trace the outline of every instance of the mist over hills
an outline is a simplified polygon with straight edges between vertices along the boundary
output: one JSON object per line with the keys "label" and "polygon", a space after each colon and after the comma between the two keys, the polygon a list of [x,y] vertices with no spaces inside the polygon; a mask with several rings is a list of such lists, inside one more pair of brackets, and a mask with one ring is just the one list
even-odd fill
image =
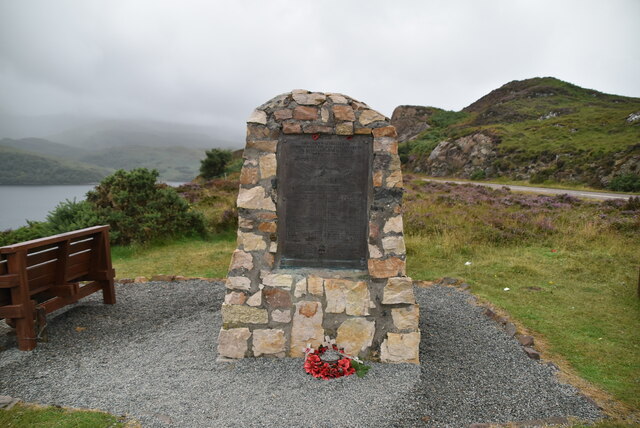
{"label": "mist over hills", "polygon": [[[234,139],[231,132],[224,130],[216,135],[217,128],[155,121],[125,120],[108,120],[104,121],[80,120],[66,116],[48,116],[29,118],[0,114],[0,135],[25,135],[24,126],[34,125],[34,135],[47,135],[36,138],[0,138],[0,148],[6,149],[0,157],[0,167],[15,174],[11,179],[5,172],[0,179],[0,184],[83,184],[95,182],[117,169],[131,169],[141,167],[158,170],[162,181],[189,181],[198,175],[200,160],[204,158],[206,150],[213,148],[235,148],[243,146],[243,139]],[[73,173],[61,174],[61,165],[66,165]],[[7,156],[10,148],[13,156]],[[66,127],[72,123],[80,125]]]}

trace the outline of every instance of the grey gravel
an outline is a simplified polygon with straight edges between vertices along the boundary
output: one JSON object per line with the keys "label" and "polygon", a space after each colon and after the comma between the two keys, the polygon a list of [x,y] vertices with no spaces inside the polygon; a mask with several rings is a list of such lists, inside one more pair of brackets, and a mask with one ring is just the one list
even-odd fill
{"label": "grey gravel", "polygon": [[327,381],[316,380],[303,372],[301,359],[250,359],[227,363],[216,362],[215,340],[221,324],[220,308],[224,295],[224,286],[221,282],[188,281],[184,282],[117,285],[118,304],[111,306],[102,304],[98,295],[90,296],[79,303],[49,316],[49,343],[42,343],[32,352],[17,351],[14,336],[0,330],[0,394],[19,398],[28,402],[104,410],[117,415],[124,414],[138,420],[146,427],[287,427],[291,426],[334,427],[436,426],[441,427],[461,427],[477,422],[504,422],[570,416],[591,420],[601,417],[600,411],[571,386],[559,383],[551,366],[528,359],[515,339],[511,338],[470,301],[471,295],[449,287],[416,288],[416,295],[421,307],[421,366],[374,364],[365,378],[350,377]]}

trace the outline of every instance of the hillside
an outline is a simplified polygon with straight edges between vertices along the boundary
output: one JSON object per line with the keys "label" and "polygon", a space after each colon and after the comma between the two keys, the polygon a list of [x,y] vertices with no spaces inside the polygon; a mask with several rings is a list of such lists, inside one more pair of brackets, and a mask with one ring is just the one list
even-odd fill
{"label": "hillside", "polygon": [[[431,107],[426,121],[429,128],[417,135],[409,135],[401,145],[400,152],[409,169],[437,176],[450,176],[468,178],[503,177],[534,182],[554,181],[586,184],[597,187],[608,187],[616,177],[640,175],[640,99],[607,94],[584,88],[550,77],[511,82],[491,92],[459,112],[451,112]],[[409,106],[400,106],[398,116],[407,111]],[[399,134],[403,132],[403,124],[399,123]],[[420,119],[416,118],[411,124],[415,126]]]}
{"label": "hillside", "polygon": [[230,147],[242,145],[243,138],[234,144],[235,139],[229,136],[229,132],[212,127],[208,127],[156,121],[128,120],[104,120],[75,127],[50,135],[48,139],[76,147],[87,149],[102,149],[127,146],[172,147],[176,146],[201,149],[226,146]]}
{"label": "hillside", "polygon": [[134,146],[124,146],[98,150],[81,157],[81,161],[108,168],[128,170],[141,167],[158,170],[160,174],[160,179],[166,181],[190,181],[199,174],[200,160],[205,157],[205,150],[182,147],[156,147]]}
{"label": "hillside", "polygon": [[108,169],[72,161],[65,161],[12,148],[0,146],[0,185],[37,185],[60,184],[85,184],[98,182],[112,171]]}
{"label": "hillside", "polygon": [[23,151],[27,151],[35,154],[63,159],[76,160],[89,153],[89,151],[40,138],[30,138],[14,139],[4,138],[0,140],[0,147],[12,148]]}

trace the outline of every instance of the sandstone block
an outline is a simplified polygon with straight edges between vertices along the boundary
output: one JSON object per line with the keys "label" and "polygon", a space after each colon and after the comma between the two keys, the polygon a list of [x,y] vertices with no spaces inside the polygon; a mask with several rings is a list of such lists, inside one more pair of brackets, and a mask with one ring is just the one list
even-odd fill
{"label": "sandstone block", "polygon": [[415,304],[415,299],[413,289],[413,283],[410,277],[395,277],[393,278],[389,278],[383,290],[383,297],[382,304],[395,304],[402,303]]}
{"label": "sandstone block", "polygon": [[267,310],[243,305],[234,305],[222,304],[222,315],[224,324],[266,324],[268,321],[268,315]]}
{"label": "sandstone block", "polygon": [[254,167],[243,167],[241,171],[240,178],[240,184],[245,185],[257,184],[259,180],[258,177],[258,169]]}
{"label": "sandstone block", "polygon": [[405,254],[406,250],[404,240],[402,236],[389,236],[382,239],[382,244],[385,254],[391,254],[400,255]]}
{"label": "sandstone block", "polygon": [[398,144],[397,140],[393,138],[383,137],[374,138],[373,149],[376,152],[381,152],[396,155],[398,154]]}
{"label": "sandstone block", "polygon": [[249,306],[256,307],[260,306],[262,303],[262,290],[258,291],[248,298],[246,302]]}
{"label": "sandstone block", "polygon": [[277,231],[277,227],[276,223],[272,222],[263,222],[258,225],[258,229],[262,232],[269,233],[274,233]]}
{"label": "sandstone block", "polygon": [[403,221],[402,216],[398,215],[389,219],[384,226],[383,231],[385,233],[402,233],[403,231]]}
{"label": "sandstone block", "polygon": [[262,282],[265,286],[278,287],[282,288],[291,289],[294,279],[292,275],[286,274],[269,274],[264,277]]}
{"label": "sandstone block", "polygon": [[338,347],[343,347],[346,353],[353,356],[358,356],[359,353],[365,351],[372,345],[375,329],[375,322],[367,320],[366,318],[353,318],[345,321],[341,324],[337,331],[336,344],[337,342]]}
{"label": "sandstone block", "polygon": [[368,264],[369,274],[374,278],[388,278],[400,275],[404,275],[405,271],[405,263],[402,259],[395,257],[391,257],[385,260],[377,259],[369,259]]}
{"label": "sandstone block", "polygon": [[245,303],[246,299],[246,294],[245,294],[241,292],[230,292],[225,295],[225,297],[224,302],[228,304],[235,305],[241,305]]}
{"label": "sandstone block", "polygon": [[326,95],[322,93],[292,93],[292,97],[296,103],[302,106],[311,105],[319,105],[323,103],[326,99]]}
{"label": "sandstone block", "polygon": [[379,248],[377,246],[369,244],[368,246],[369,248],[369,257],[374,258],[381,258],[383,255]]}
{"label": "sandstone block", "polygon": [[366,110],[370,109],[368,105],[365,103],[355,100],[353,100],[353,102],[351,104],[356,111]]}
{"label": "sandstone block", "polygon": [[253,351],[255,358],[264,354],[269,355],[273,355],[282,354],[278,356],[284,356],[286,340],[284,331],[279,329],[257,329],[253,331]]}
{"label": "sandstone block", "polygon": [[333,110],[334,116],[337,121],[348,121],[352,122],[356,120],[355,112],[351,106],[347,105],[334,105]]}
{"label": "sandstone block", "polygon": [[247,342],[251,334],[248,328],[234,328],[230,329],[221,329],[218,338],[218,351],[219,355],[229,358],[244,358],[245,355],[248,348]]}
{"label": "sandstone block", "polygon": [[298,120],[314,120],[318,119],[319,111],[317,107],[301,106],[297,106],[293,112],[293,119]]}
{"label": "sandstone block", "polygon": [[226,281],[226,288],[230,289],[249,290],[251,285],[250,279],[246,277],[228,277]]}
{"label": "sandstone block", "polygon": [[372,130],[369,128],[355,128],[354,133],[357,135],[367,135],[372,134]]}
{"label": "sandstone block", "polygon": [[378,170],[374,172],[372,182],[373,180],[373,185],[376,187],[381,187],[383,184],[383,171]]}
{"label": "sandstone block", "polygon": [[240,188],[237,203],[238,208],[257,209],[272,211],[276,210],[274,202],[265,193],[264,188],[258,186],[248,189]]}
{"label": "sandstone block", "polygon": [[419,364],[419,356],[420,332],[413,332],[411,333],[387,333],[387,337],[383,342],[381,348],[381,362],[398,363],[402,363],[406,362],[410,363]]}
{"label": "sandstone block", "polygon": [[360,114],[358,120],[361,125],[365,126],[378,121],[385,121],[385,116],[373,110],[363,110]]}
{"label": "sandstone block", "polygon": [[403,187],[402,173],[400,170],[396,170],[389,175],[385,181],[385,187],[390,188],[399,187]]}
{"label": "sandstone block", "polygon": [[294,291],[294,295],[297,299],[307,294],[307,278],[302,279],[296,283]]}
{"label": "sandstone block", "polygon": [[271,221],[277,219],[277,214],[273,212],[261,212],[255,214],[258,219],[262,221]]}
{"label": "sandstone block", "polygon": [[326,313],[339,313],[346,312],[347,315],[362,316],[369,315],[368,311],[370,300],[368,287],[366,281],[354,281],[342,279],[325,279],[325,290],[327,302]]}
{"label": "sandstone block", "polygon": [[290,293],[286,290],[275,288],[264,288],[262,291],[267,305],[271,308],[290,308],[292,304],[291,297]]}
{"label": "sandstone block", "polygon": [[293,113],[291,109],[282,109],[274,111],[274,115],[276,121],[280,121],[288,119],[291,119]]}
{"label": "sandstone block", "polygon": [[349,281],[344,284],[345,288],[346,304],[345,310],[347,315],[358,316],[364,316],[369,315],[370,296],[367,282],[363,281]]}
{"label": "sandstone block", "polygon": [[260,156],[259,164],[260,172],[260,179],[266,179],[274,177],[276,173],[277,168],[276,155],[272,153],[266,155]]}
{"label": "sandstone block", "polygon": [[320,110],[320,114],[321,122],[326,123],[328,123],[330,119],[330,113],[329,109],[325,104]]}
{"label": "sandstone block", "polygon": [[333,127],[328,126],[314,125],[304,125],[303,128],[303,132],[309,134],[319,133],[324,134],[329,134],[333,133]]}
{"label": "sandstone block", "polygon": [[412,305],[405,308],[392,308],[392,317],[394,325],[397,329],[402,330],[418,330],[419,322],[419,305]]}
{"label": "sandstone block", "polygon": [[278,140],[257,140],[255,141],[250,141],[246,143],[249,148],[254,148],[260,151],[275,153],[277,149]]}
{"label": "sandstone block", "polygon": [[291,343],[289,353],[290,357],[302,357],[307,344],[311,344],[312,347],[316,347],[321,344],[324,338],[324,329],[322,328],[323,314],[321,302],[302,301],[297,303],[292,322]]}
{"label": "sandstone block", "polygon": [[320,297],[324,295],[324,279],[320,277],[316,276],[308,276],[308,292],[316,296]]}
{"label": "sandstone block", "polygon": [[342,283],[345,280],[333,279],[325,279],[325,293],[327,302],[326,309],[325,309],[327,313],[343,313],[346,308],[346,298]]}
{"label": "sandstone block", "polygon": [[229,270],[239,269],[243,268],[249,270],[253,269],[253,258],[251,254],[241,250],[235,250],[232,255],[232,259],[229,268]]}
{"label": "sandstone block", "polygon": [[260,140],[273,140],[277,138],[278,134],[277,130],[272,130],[267,127],[268,126],[256,124],[247,124],[247,141]]}
{"label": "sandstone block", "polygon": [[241,215],[239,215],[238,220],[238,224],[239,228],[250,229],[252,229],[254,224],[252,220]]}
{"label": "sandstone block", "polygon": [[266,125],[267,121],[267,116],[266,112],[258,110],[254,110],[250,116],[247,121],[247,123],[254,123],[259,124]]}
{"label": "sandstone block", "polygon": [[337,94],[333,93],[335,94],[330,94],[329,97],[335,104],[347,104],[348,102],[347,98],[345,97],[341,94]]}
{"label": "sandstone block", "polygon": [[291,320],[291,310],[280,310],[276,309],[272,311],[271,315],[272,321],[282,323],[289,323]]}
{"label": "sandstone block", "polygon": [[344,122],[336,125],[336,134],[339,135],[352,135],[354,134],[353,127],[353,122]]}
{"label": "sandstone block", "polygon": [[380,229],[377,223],[373,221],[372,221],[370,222],[369,223],[369,237],[372,239],[377,239],[380,233]]}
{"label": "sandstone block", "polygon": [[238,242],[241,247],[246,251],[257,251],[266,250],[267,246],[263,236],[254,233],[238,231]]}
{"label": "sandstone block", "polygon": [[396,138],[397,136],[396,128],[393,126],[385,126],[387,127],[382,127],[373,129],[372,131],[374,138],[385,137],[389,137]]}
{"label": "sandstone block", "polygon": [[300,124],[296,122],[284,122],[282,126],[282,132],[285,134],[298,134],[302,133],[302,129]]}

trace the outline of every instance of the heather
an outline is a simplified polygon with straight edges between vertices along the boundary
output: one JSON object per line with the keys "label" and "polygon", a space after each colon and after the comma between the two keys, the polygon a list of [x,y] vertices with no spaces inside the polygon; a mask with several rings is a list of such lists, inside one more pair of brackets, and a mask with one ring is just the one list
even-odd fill
{"label": "heather", "polygon": [[640,199],[599,202],[576,199],[565,195],[547,196],[512,192],[506,188],[494,190],[478,186],[430,182],[406,176],[405,212],[404,217],[408,256],[408,274],[415,279],[432,280],[442,277],[455,277],[470,284],[473,293],[510,314],[517,322],[520,330],[534,334],[545,358],[550,358],[568,373],[575,373],[593,385],[606,392],[604,401],[614,398],[637,410],[640,406],[640,333],[637,328],[640,318],[640,301],[636,295],[640,262]]}

